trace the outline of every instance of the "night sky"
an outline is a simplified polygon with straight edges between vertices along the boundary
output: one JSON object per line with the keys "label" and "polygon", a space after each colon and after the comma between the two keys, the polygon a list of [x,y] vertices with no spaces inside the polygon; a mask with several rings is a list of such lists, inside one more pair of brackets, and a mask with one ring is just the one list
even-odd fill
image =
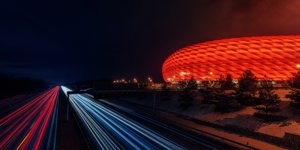
{"label": "night sky", "polygon": [[300,0],[186,0],[119,0],[109,0],[105,1],[97,0],[25,0],[19,1],[7,0],[0,2],[0,72],[8,73],[20,76],[25,76],[42,79],[47,81],[59,83],[79,80],[109,78],[134,77],[144,78],[151,75],[156,80],[162,80],[161,73],[161,67],[164,60],[176,50],[185,46],[209,40],[234,37],[262,35],[277,35],[300,34]]}

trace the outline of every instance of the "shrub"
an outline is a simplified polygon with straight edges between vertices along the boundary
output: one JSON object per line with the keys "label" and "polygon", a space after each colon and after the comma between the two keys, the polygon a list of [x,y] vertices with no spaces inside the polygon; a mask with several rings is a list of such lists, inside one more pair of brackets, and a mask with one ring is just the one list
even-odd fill
{"label": "shrub", "polygon": [[160,100],[165,101],[171,100],[172,98],[171,97],[171,93],[168,87],[167,88],[167,83],[164,83],[162,87],[162,89],[160,93]]}
{"label": "shrub", "polygon": [[278,115],[268,115],[261,113],[258,112],[254,113],[254,116],[261,119],[266,122],[270,122],[283,121],[287,119],[287,117]]}
{"label": "shrub", "polygon": [[185,83],[180,83],[182,84],[181,86],[183,89],[184,90],[180,93],[178,101],[180,102],[180,103],[179,107],[185,110],[186,109],[187,109],[193,105],[195,94],[195,90],[197,89],[197,85],[196,82],[193,77],[189,80],[189,81]]}
{"label": "shrub", "polygon": [[289,92],[290,93],[286,95],[286,98],[288,98],[294,101],[294,103],[300,103],[300,89],[293,89]]}
{"label": "shrub", "polygon": [[203,98],[202,103],[207,104],[212,104],[216,103],[215,98],[216,93],[215,89],[209,88],[203,88],[205,89],[200,89],[199,91],[202,97]]}
{"label": "shrub", "polygon": [[226,113],[238,111],[242,109],[243,107],[237,102],[233,102],[229,103],[217,103],[216,106],[215,111],[217,112]]}
{"label": "shrub", "polygon": [[293,75],[288,81],[289,84],[291,88],[292,88],[290,93],[286,95],[286,98],[288,98],[294,101],[293,105],[291,102],[291,106],[296,106],[295,102],[296,103],[300,103],[300,71],[297,72],[292,74]]}
{"label": "shrub", "polygon": [[300,108],[300,103],[298,102],[292,102],[291,101],[290,106],[296,108]]}

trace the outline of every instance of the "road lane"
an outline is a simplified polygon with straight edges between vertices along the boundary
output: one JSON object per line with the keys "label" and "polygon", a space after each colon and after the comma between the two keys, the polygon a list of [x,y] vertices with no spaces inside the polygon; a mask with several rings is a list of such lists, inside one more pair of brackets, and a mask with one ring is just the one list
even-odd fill
{"label": "road lane", "polygon": [[0,149],[55,149],[56,134],[57,114],[58,108],[57,104],[57,99],[59,88],[59,86],[57,86],[43,93],[39,96],[30,101],[29,101],[19,108],[0,119]]}
{"label": "road lane", "polygon": [[[185,149],[180,144],[176,143],[153,130],[127,117],[115,111],[111,110],[90,98],[81,94],[73,94],[69,96],[70,102],[72,107],[87,130],[86,130],[91,137],[93,137],[93,141],[96,149],[159,149]],[[62,89],[65,93],[71,90],[63,86]]]}
{"label": "road lane", "polygon": [[[139,114],[130,109],[123,107],[106,103],[99,102],[84,94],[70,94],[69,100],[80,121],[85,127],[89,137],[92,137],[93,144],[95,149],[171,149],[223,149],[234,148],[230,146],[225,147],[221,144],[214,141],[208,141],[202,138],[194,136],[194,135],[158,121],[153,118],[146,117]],[[71,90],[63,86],[62,90],[66,93]]]}

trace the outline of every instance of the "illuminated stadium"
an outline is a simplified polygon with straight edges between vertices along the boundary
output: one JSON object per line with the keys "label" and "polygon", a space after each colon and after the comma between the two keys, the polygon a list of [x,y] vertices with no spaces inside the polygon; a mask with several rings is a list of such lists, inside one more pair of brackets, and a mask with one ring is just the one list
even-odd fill
{"label": "illuminated stadium", "polygon": [[162,68],[163,77],[166,82],[176,82],[189,80],[192,76],[196,81],[212,80],[216,80],[222,75],[231,74],[234,79],[238,79],[245,70],[250,69],[258,79],[262,79],[266,78],[276,81],[288,80],[292,73],[300,69],[300,36],[264,36],[262,37],[248,37],[227,39],[204,42],[182,48],[178,50],[166,59]]}

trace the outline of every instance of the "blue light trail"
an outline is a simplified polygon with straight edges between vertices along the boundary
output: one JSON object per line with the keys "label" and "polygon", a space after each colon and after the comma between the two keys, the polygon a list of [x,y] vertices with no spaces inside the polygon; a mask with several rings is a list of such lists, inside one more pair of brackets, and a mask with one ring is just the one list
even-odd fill
{"label": "blue light trail", "polygon": [[[69,101],[72,107],[80,121],[86,130],[94,145],[98,149],[161,149],[184,149],[184,147],[168,138],[149,128],[119,113],[96,101],[88,96],[84,94],[70,94],[69,97]],[[61,88],[67,97],[67,92],[72,90],[68,88],[63,86]]]}

